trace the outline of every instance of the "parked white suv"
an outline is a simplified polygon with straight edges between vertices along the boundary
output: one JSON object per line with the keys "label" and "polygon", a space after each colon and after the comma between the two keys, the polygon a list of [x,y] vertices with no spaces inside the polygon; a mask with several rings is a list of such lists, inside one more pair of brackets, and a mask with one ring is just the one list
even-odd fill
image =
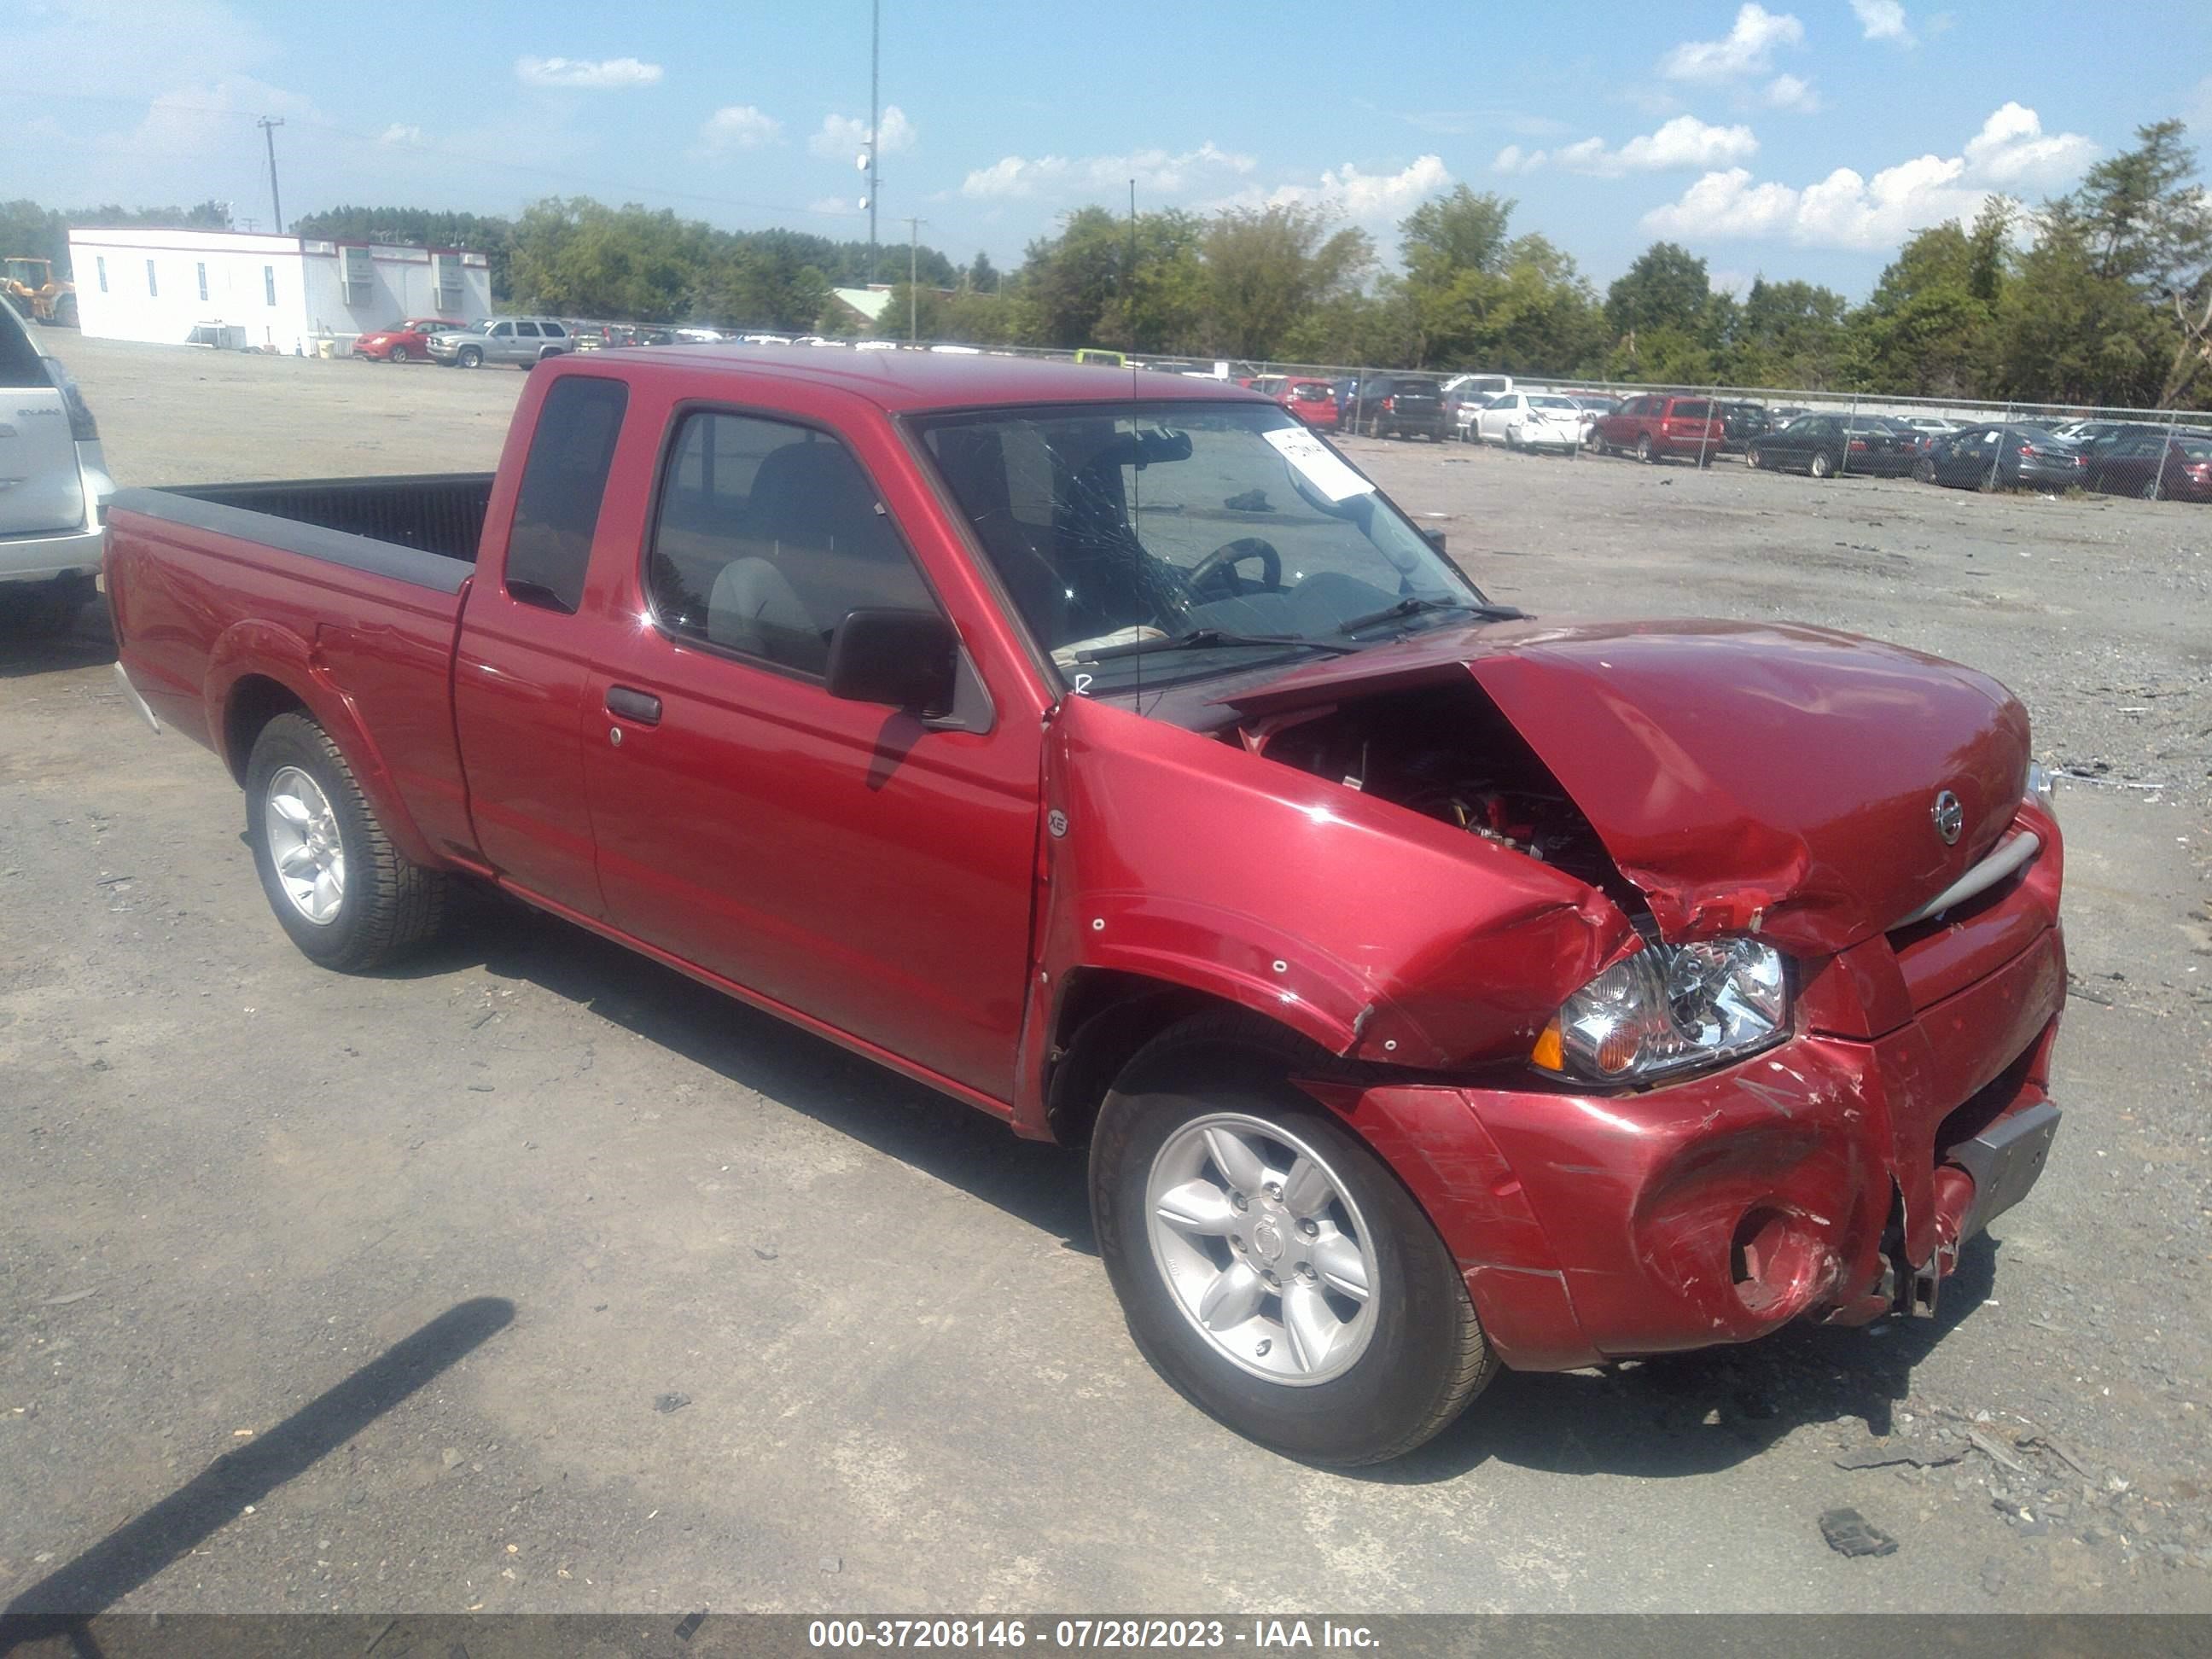
{"label": "parked white suv", "polygon": [[0,605],[41,629],[64,631],[94,594],[107,501],[114,491],[92,415],[70,373],[8,305],[0,304]]}

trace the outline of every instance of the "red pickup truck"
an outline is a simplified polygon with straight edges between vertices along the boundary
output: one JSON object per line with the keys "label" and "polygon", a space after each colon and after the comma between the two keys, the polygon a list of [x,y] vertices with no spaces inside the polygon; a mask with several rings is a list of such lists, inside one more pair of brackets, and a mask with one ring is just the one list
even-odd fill
{"label": "red pickup truck", "polygon": [[1800,1317],[1848,1325],[1929,1310],[1963,1243],[2029,1188],[2055,1133],[2046,1082],[2064,990],[2060,842],[2019,703],[1988,677],[1927,656],[1823,629],[1729,622],[1541,622],[1492,602],[1367,479],[1273,401],[1211,382],[1040,363],[696,347],[559,359],[532,375],[495,474],[125,492],[112,505],[106,574],[124,678],[145,713],[216,750],[243,787],[253,860],[276,917],[303,951],[335,969],[368,969],[432,935],[455,883],[495,885],[1046,1138],[1088,1146],[1097,1241],[1138,1345],[1176,1388],[1243,1433],[1302,1458],[1349,1464],[1402,1454],[1449,1423],[1501,1364],[1546,1370],[1759,1336]]}

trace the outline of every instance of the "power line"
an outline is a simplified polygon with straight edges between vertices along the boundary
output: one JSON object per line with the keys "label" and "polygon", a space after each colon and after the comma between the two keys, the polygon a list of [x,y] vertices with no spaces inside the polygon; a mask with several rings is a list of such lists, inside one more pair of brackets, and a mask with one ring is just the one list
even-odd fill
{"label": "power line", "polygon": [[[500,161],[474,152],[431,142],[421,142],[409,148],[493,170],[549,179],[571,187],[781,214],[850,220],[858,216],[855,212],[666,189],[663,186],[581,176],[555,168]],[[148,100],[106,95],[59,93],[0,87],[0,95],[104,105],[143,110]],[[296,113],[290,119],[307,130],[393,155],[393,149],[380,137]],[[250,112],[222,106],[187,105],[162,101],[161,110],[224,117],[242,121],[258,120]]]}

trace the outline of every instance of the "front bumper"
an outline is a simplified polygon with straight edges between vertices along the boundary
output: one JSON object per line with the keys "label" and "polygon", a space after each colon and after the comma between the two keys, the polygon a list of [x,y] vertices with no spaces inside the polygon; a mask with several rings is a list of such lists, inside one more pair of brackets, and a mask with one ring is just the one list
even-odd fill
{"label": "front bumper", "polygon": [[1632,1095],[1580,1095],[1562,1090],[1386,1085],[1334,1101],[1415,1191],[1458,1261],[1477,1310],[1502,1359],[1521,1370],[1561,1370],[1632,1356],[1754,1340],[1800,1316],[1851,1325],[1932,1297],[1963,1242],[2033,1184],[2055,1117],[2045,1088],[2065,981],[2063,938],[2051,926],[2002,968],[1940,998],[1885,1035],[1866,1039],[1824,1030],[1819,994],[1801,998],[1799,1034],[1783,1044],[1712,1075]]}

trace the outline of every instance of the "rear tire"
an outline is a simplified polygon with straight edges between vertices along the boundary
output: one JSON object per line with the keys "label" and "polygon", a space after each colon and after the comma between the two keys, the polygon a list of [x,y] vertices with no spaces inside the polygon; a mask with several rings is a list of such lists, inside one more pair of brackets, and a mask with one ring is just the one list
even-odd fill
{"label": "rear tire", "polygon": [[1836,470],[1835,464],[1826,451],[1815,451],[1808,465],[1808,476],[1815,479],[1824,480],[1832,477]]}
{"label": "rear tire", "polygon": [[1931,484],[1936,482],[1935,465],[1931,459],[1923,459],[1914,462],[1911,476],[1917,482]]}
{"label": "rear tire", "polygon": [[2138,493],[2138,498],[2146,501],[2155,501],[2160,498],[2158,482],[2154,479],[2144,482]]}
{"label": "rear tire", "polygon": [[1635,453],[1638,460],[1647,465],[1658,465],[1660,457],[1649,434],[1645,434],[1638,437]]}
{"label": "rear tire", "polygon": [[[1340,1467],[1378,1462],[1406,1454],[1449,1425],[1498,1369],[1455,1261],[1421,1208],[1376,1154],[1287,1079],[1316,1061],[1287,1034],[1235,1012],[1201,1015],[1164,1031],[1140,1051],[1115,1081],[1095,1129],[1090,1161],[1092,1210],[1101,1254],[1138,1346],[1158,1371],[1188,1400],[1241,1435],[1297,1459]],[[1192,1226],[1164,1219],[1169,1194],[1183,1194],[1183,1213],[1212,1218]],[[1219,1330],[1200,1322],[1208,1303]]]}
{"label": "rear tire", "polygon": [[[303,953],[325,967],[358,973],[382,966],[429,942],[441,928],[452,881],[448,874],[414,864],[392,844],[341,751],[318,722],[304,714],[289,713],[270,720],[253,744],[246,775],[247,835],[258,873],[276,918]],[[335,854],[335,905],[321,921],[309,914],[321,901],[313,890],[295,896],[309,871],[329,875]]]}

